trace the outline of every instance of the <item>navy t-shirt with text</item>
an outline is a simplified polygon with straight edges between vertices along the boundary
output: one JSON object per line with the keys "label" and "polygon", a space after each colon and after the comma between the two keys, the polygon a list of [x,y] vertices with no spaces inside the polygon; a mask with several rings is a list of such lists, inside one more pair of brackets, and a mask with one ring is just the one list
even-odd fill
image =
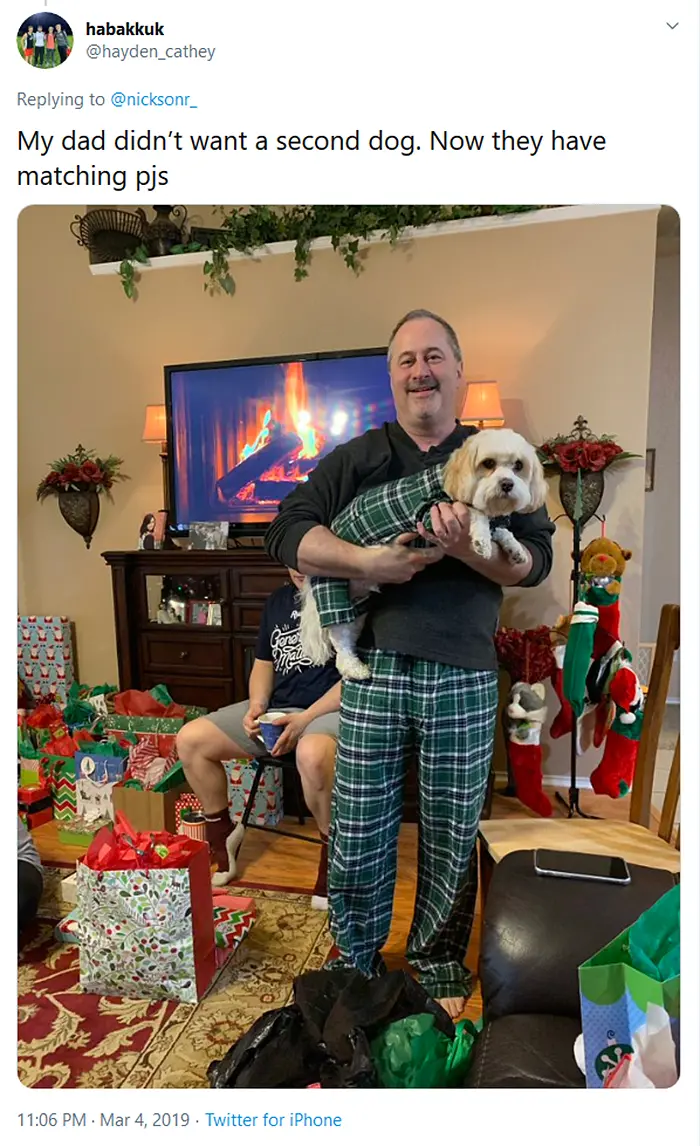
{"label": "navy t-shirt with text", "polygon": [[303,654],[299,631],[301,612],[298,592],[290,583],[273,592],[266,601],[259,631],[255,655],[257,659],[272,662],[274,667],[274,685],[268,708],[283,707],[306,709],[318,700],[341,679],[332,660],[323,666],[315,666]]}

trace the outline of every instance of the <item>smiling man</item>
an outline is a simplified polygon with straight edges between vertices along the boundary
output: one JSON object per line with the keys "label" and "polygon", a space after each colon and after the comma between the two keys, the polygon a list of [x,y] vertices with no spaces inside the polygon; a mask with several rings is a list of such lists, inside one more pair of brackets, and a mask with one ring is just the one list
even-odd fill
{"label": "smiling man", "polygon": [[415,751],[418,759],[419,847],[416,904],[405,954],[425,987],[456,1018],[462,1011],[472,983],[464,962],[472,925],[476,890],[475,839],[492,756],[497,700],[497,666],[494,645],[503,585],[538,585],[551,571],[553,525],[544,510],[511,517],[511,530],[528,552],[527,562],[514,568],[496,549],[489,560],[478,557],[470,547],[468,506],[442,503],[432,510],[431,548],[413,549],[407,534],[392,544],[363,549],[335,536],[328,526],[358,493],[443,463],[474,429],[460,425],[454,416],[463,378],[462,352],[451,324],[429,311],[415,310],[400,320],[389,339],[388,362],[397,419],[334,450],[283,503],[266,536],[270,555],[304,573],[378,583],[383,589],[374,599],[360,643],[372,674],[370,680],[343,682],[330,845],[329,896],[331,929],[343,963],[373,976],[384,969],[380,953],[390,930],[407,752]]}

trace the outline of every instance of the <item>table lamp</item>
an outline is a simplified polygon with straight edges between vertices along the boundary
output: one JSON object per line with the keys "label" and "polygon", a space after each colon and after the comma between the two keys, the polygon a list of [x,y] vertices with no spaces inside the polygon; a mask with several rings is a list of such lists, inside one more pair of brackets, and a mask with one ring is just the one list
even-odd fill
{"label": "table lamp", "polygon": [[159,443],[163,472],[164,507],[168,505],[168,468],[167,445],[167,431],[166,410],[164,405],[148,405],[146,409],[145,422],[142,437],[143,442]]}
{"label": "table lamp", "polygon": [[481,429],[502,427],[505,422],[500,399],[498,381],[485,381],[468,383],[465,399],[460,418],[461,424],[474,425]]}

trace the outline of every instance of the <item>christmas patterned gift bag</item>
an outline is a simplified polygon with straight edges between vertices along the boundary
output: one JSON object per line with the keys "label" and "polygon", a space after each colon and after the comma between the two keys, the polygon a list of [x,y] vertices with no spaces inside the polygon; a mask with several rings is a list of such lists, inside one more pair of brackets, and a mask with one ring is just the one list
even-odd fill
{"label": "christmas patterned gift bag", "polygon": [[47,770],[53,802],[54,815],[55,819],[65,821],[73,819],[77,814],[77,794],[75,758],[66,756],[51,755],[41,757],[41,761]]}
{"label": "christmas patterned gift bag", "polygon": [[63,704],[67,703],[69,692],[74,680],[75,666],[73,631],[71,623],[66,616],[18,616],[17,642],[18,672],[26,687],[28,693],[35,698],[53,696]]}
{"label": "christmas patterned gift bag", "polygon": [[77,870],[77,912],[80,919],[80,985],[86,993],[146,999],[170,999],[193,1004],[203,997],[216,971],[213,909],[207,844],[166,833],[134,833],[119,812],[114,829],[99,832]]}
{"label": "christmas patterned gift bag", "polygon": [[237,948],[252,928],[256,914],[254,901],[248,897],[235,897],[214,889],[214,921],[217,965],[222,965]]}
{"label": "christmas patterned gift bag", "polygon": [[[272,827],[278,825],[283,816],[283,792],[281,767],[269,767],[264,770],[256,795],[249,823],[257,825]],[[257,763],[248,759],[236,759],[225,765],[229,780],[229,803],[232,819],[236,820],[241,818],[251,791]]]}

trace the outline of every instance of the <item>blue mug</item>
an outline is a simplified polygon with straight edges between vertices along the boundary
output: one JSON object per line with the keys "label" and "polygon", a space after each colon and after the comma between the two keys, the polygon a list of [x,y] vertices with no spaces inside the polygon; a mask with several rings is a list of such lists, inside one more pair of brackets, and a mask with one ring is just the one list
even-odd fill
{"label": "blue mug", "polygon": [[258,720],[260,731],[260,735],[268,751],[272,750],[283,731],[285,726],[272,723],[275,720],[285,715],[285,713],[278,711],[271,711],[261,715]]}

